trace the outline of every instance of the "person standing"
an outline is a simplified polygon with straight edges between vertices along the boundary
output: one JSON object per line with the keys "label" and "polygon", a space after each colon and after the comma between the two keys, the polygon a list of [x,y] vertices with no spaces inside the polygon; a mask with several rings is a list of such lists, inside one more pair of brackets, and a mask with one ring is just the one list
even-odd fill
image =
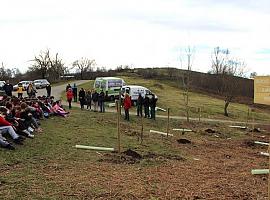
{"label": "person standing", "polygon": [[[46,85],[47,97],[50,97],[51,95],[51,85],[49,84]],[[67,92],[67,91],[66,90],[66,92]]]}
{"label": "person standing", "polygon": [[18,98],[22,98],[23,96],[23,87],[21,82],[20,84],[19,82],[17,91],[18,95]]}
{"label": "person standing", "polygon": [[77,102],[77,95],[78,97],[77,92],[77,88],[76,83],[74,83],[73,88],[74,102]]}
{"label": "person standing", "polygon": [[29,97],[30,98],[34,98],[36,93],[35,87],[34,89],[32,82],[31,84],[30,82],[26,90]]}
{"label": "person standing", "polygon": [[144,100],[140,92],[139,94],[136,105],[137,105],[137,116],[143,117],[142,116],[142,112],[143,100]]}
{"label": "person standing", "polygon": [[105,108],[104,104],[105,98],[105,93],[103,91],[102,89],[98,97],[98,103],[100,107],[100,112],[105,112]]}
{"label": "person standing", "polygon": [[125,96],[123,103],[124,104],[125,116],[125,120],[129,121],[129,110],[131,107],[131,101],[130,97],[128,93],[126,93]]}
{"label": "person standing", "polygon": [[150,117],[149,112],[149,97],[146,95],[143,101],[144,110],[145,118],[149,118]]}
{"label": "person standing", "polygon": [[81,109],[84,109],[85,99],[86,93],[85,95],[85,91],[82,87],[81,90],[79,92],[79,98]]}
{"label": "person standing", "polygon": [[92,93],[91,90],[88,90],[86,94],[86,100],[87,110],[88,108],[91,112],[92,97]]}
{"label": "person standing", "polygon": [[92,99],[94,107],[94,112],[97,112],[98,106],[98,97],[99,95],[95,89],[94,92],[92,95]]}
{"label": "person standing", "polygon": [[13,85],[9,83],[9,81],[8,79],[3,87],[3,91],[4,90],[7,96],[12,96],[13,86]]}
{"label": "person standing", "polygon": [[69,88],[67,92],[66,93],[67,100],[69,104],[69,109],[73,108],[72,107],[71,104],[73,97],[73,93],[72,88]]}
{"label": "person standing", "polygon": [[68,88],[72,88],[70,84],[68,82],[68,85],[66,87],[66,92],[70,89]]}
{"label": "person standing", "polygon": [[153,94],[152,95],[149,101],[149,105],[151,110],[151,117],[150,118],[155,120],[155,112],[156,104],[157,100]]}

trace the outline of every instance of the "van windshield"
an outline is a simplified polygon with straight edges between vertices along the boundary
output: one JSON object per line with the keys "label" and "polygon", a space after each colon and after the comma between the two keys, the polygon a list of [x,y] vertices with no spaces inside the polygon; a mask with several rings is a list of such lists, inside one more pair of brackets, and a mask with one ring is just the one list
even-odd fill
{"label": "van windshield", "polygon": [[108,80],[108,88],[117,87],[121,87],[122,85],[122,80]]}

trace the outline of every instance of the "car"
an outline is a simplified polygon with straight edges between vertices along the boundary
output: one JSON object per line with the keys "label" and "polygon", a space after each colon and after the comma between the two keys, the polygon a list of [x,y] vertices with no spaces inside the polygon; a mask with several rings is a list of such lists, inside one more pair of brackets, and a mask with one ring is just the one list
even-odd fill
{"label": "car", "polygon": [[3,86],[4,86],[6,82],[4,81],[0,81],[0,90],[3,90]]}
{"label": "car", "polygon": [[33,82],[31,81],[20,81],[18,84],[14,85],[13,88],[14,91],[17,91],[18,87],[19,86],[17,85],[21,83],[23,87],[23,90],[26,90],[29,84]]}
{"label": "car", "polygon": [[46,87],[46,86],[50,84],[47,79],[36,79],[38,80],[34,80],[34,84],[37,89],[41,89]]}
{"label": "car", "polygon": [[152,97],[150,96],[154,96],[155,99],[158,99],[157,95],[156,95],[153,93],[147,88],[142,86],[136,85],[126,85],[121,88],[121,96],[122,100],[124,98],[124,94],[127,93],[128,93],[131,99],[133,105],[137,105],[136,104],[139,94],[141,94],[142,97],[145,98],[145,96]]}
{"label": "car", "polygon": [[[3,90],[3,86],[4,86],[6,82],[4,81],[0,81],[0,98],[3,98],[2,97],[5,93]],[[0,100],[1,100],[2,99],[0,99]]]}

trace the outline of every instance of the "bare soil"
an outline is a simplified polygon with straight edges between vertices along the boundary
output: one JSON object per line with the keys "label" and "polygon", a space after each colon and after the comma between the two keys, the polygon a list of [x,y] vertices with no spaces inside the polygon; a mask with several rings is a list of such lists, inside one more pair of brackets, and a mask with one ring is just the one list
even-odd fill
{"label": "bare soil", "polygon": [[[41,195],[50,195],[55,198],[64,199],[237,199],[242,200],[247,199],[267,199],[267,193],[268,175],[251,175],[251,169],[261,169],[269,167],[268,158],[258,154],[262,151],[267,152],[267,147],[254,144],[254,140],[269,141],[269,135],[265,132],[256,133],[243,132],[243,137],[234,139],[226,138],[218,138],[213,135],[204,135],[201,137],[195,137],[188,133],[171,140],[172,144],[183,151],[183,157],[179,155],[161,155],[147,152],[142,154],[130,149],[125,151],[121,154],[115,153],[108,154],[102,153],[98,153],[99,162],[92,161],[68,163],[62,160],[49,162],[34,168],[43,178],[45,185],[56,185],[49,190],[44,190],[44,185],[33,183],[31,188],[29,188],[29,197],[24,198],[31,198],[31,193],[37,192]],[[19,163],[15,166],[11,166],[1,170],[2,175],[12,173],[12,170],[17,170],[23,166]],[[8,187],[4,180],[0,184],[0,189],[7,197]],[[176,140],[182,138],[190,139],[191,143],[181,144]]]}

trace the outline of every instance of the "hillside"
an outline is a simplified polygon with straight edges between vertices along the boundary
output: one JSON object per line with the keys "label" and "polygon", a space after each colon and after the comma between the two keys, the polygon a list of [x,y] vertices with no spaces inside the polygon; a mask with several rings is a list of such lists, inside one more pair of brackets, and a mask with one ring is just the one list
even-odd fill
{"label": "hillside", "polygon": [[[129,73],[118,77],[123,77],[127,84],[134,84],[144,86],[149,89],[157,95],[159,99],[156,105],[167,110],[168,106],[171,110],[171,115],[180,116],[186,116],[186,108],[185,110],[183,91],[179,86],[180,82],[175,81],[150,79],[146,79],[133,73]],[[242,104],[236,103],[231,103],[228,108],[229,112],[229,117],[226,117],[223,115],[224,111],[224,102],[221,98],[217,98],[212,94],[207,95],[197,92],[190,92],[190,116],[195,118],[199,118],[198,108],[202,108],[201,117],[205,118],[234,120],[243,121],[247,120],[249,105]],[[253,108],[254,119],[257,121],[269,121],[270,117],[270,112],[264,109]],[[94,80],[80,86],[87,90],[92,88]],[[253,120],[251,114],[249,116],[249,121]],[[161,114],[167,115],[164,113],[158,113]]]}

